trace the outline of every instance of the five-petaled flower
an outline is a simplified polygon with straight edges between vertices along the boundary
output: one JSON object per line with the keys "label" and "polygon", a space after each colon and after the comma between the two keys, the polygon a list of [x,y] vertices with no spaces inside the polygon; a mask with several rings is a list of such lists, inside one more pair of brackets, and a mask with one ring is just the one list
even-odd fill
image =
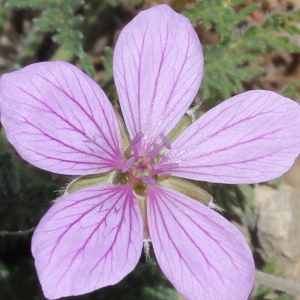
{"label": "five-petaled flower", "polygon": [[50,299],[71,295],[80,295],[118,282],[134,269],[138,262],[143,248],[148,256],[150,240],[161,269],[177,290],[188,299],[215,300],[246,300],[251,290],[254,276],[254,265],[251,252],[241,233],[221,215],[199,201],[208,198],[204,191],[190,183],[185,179],[234,184],[262,182],[280,176],[291,167],[300,150],[300,110],[298,104],[273,92],[257,90],[244,93],[223,102],[183,130],[179,122],[189,107],[199,88],[203,73],[203,57],[200,42],[190,22],[166,5],[160,5],[141,13],[126,26],[121,33],[114,51],[114,77],[127,130],[100,87],[76,67],[64,62],[47,62],[35,64],[1,77],[1,121],[5,128],[9,140],[23,158],[37,167],[56,173],[80,176],[67,187],[65,195],[54,204],[39,223],[32,240],[32,250],[38,274],[45,296]]}

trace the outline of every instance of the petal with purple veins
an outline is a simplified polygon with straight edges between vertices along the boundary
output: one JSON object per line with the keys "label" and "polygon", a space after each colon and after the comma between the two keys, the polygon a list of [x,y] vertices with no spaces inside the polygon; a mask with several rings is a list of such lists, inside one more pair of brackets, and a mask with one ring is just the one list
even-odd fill
{"label": "petal with purple veins", "polygon": [[32,250],[38,274],[45,296],[49,299],[55,299],[66,296],[84,294],[108,285],[112,285],[118,282],[134,269],[140,257],[143,243],[143,230],[142,219],[139,207],[130,186],[100,185],[79,190],[64,197],[54,204],[42,219],[34,233],[32,241]]}
{"label": "petal with purple veins", "polygon": [[168,5],[159,5],[142,12],[123,29],[120,35],[114,51],[114,76],[122,110],[129,133],[132,139],[141,132],[143,133],[142,146],[142,152],[146,153],[150,146],[158,137],[160,133],[168,134],[173,128],[188,108],[199,89],[203,73],[203,56],[199,39],[193,27],[187,18],[174,12]]}
{"label": "petal with purple veins", "polygon": [[233,184],[262,182],[279,177],[291,167],[300,151],[300,105],[271,91],[254,90],[240,94],[223,102],[203,115],[185,131],[181,135],[172,145],[172,148],[161,161],[158,166],[162,167],[163,164],[176,163],[177,167],[170,171],[171,175],[197,180],[220,183],[233,183]]}
{"label": "petal with purple veins", "polygon": [[254,276],[254,261],[250,250],[242,234],[229,222],[218,213],[198,202],[176,191],[166,188],[151,187],[149,192],[148,211],[148,221],[150,234],[154,250],[159,266],[178,292],[190,300],[209,300],[213,299],[224,300],[232,299],[239,300],[247,299],[253,286]]}
{"label": "petal with purple veins", "polygon": [[89,77],[73,65],[63,62],[45,62],[31,65],[21,70],[3,75],[0,80],[0,87],[1,121],[5,128],[8,139],[23,158],[37,167],[61,174],[85,175],[105,172],[121,166],[122,162],[121,149],[122,145],[117,120],[113,108],[101,88]]}

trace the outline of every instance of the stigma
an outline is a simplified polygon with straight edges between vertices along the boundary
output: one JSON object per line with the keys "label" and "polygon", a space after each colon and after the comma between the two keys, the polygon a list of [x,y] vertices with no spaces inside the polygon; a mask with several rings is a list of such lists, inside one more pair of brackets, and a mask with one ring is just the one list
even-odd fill
{"label": "stigma", "polygon": [[148,185],[155,185],[158,178],[158,175],[170,172],[171,169],[177,167],[177,164],[171,164],[162,166],[158,168],[157,164],[164,155],[165,151],[171,149],[171,143],[163,133],[159,134],[161,141],[157,143],[153,143],[148,153],[140,153],[140,147],[142,139],[144,136],[144,134],[140,132],[132,139],[130,147],[130,151],[126,150],[126,153],[130,152],[130,157],[127,158],[122,167],[121,170],[124,179],[123,183],[132,183],[135,191],[147,190]]}

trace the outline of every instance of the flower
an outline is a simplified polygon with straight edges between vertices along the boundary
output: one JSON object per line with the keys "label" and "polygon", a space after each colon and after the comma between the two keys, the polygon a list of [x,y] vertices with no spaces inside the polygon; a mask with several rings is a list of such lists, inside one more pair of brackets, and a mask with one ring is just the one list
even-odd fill
{"label": "flower", "polygon": [[278,177],[290,168],[299,152],[300,112],[298,104],[273,92],[257,90],[240,94],[215,107],[183,131],[180,121],[197,93],[203,74],[203,57],[200,42],[190,22],[166,5],[160,5],[140,13],[121,32],[114,53],[114,77],[128,134],[101,88],[76,67],[64,62],[47,62],[34,64],[1,77],[1,121],[5,128],[8,139],[22,157],[35,166],[56,173],[81,176],[67,186],[65,195],[53,205],[39,223],[32,240],[32,250],[38,275],[45,295],[49,300],[66,296],[83,294],[118,282],[134,269],[143,249],[148,256],[150,240],[160,267],[179,293],[190,299],[247,300],[253,284],[254,264],[251,252],[241,233],[222,216],[201,202],[210,201],[206,193],[182,178],[222,183],[255,183]]}

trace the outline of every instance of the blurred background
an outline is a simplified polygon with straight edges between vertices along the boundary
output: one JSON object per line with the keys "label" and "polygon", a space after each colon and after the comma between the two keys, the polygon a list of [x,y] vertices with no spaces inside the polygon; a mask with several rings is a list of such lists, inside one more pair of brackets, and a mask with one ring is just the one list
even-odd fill
{"label": "blurred background", "polygon": [[[201,104],[200,115],[222,101],[240,92],[252,89],[268,89],[300,102],[300,0],[91,0],[0,0],[0,75],[18,69],[35,62],[54,60],[68,61],[78,66],[93,78],[105,91],[113,105],[119,110],[118,100],[112,76],[112,61],[114,45],[122,28],[140,11],[161,3],[169,4],[178,12],[187,16],[193,24],[203,46],[205,61],[205,71],[202,85],[194,104]],[[31,233],[69,178],[40,170],[28,164],[20,158],[6,140],[4,132],[1,128],[0,141],[0,300],[45,300],[35,270],[30,248]],[[258,185],[227,185],[200,183],[202,187],[211,193],[219,205],[225,209],[224,216],[233,222],[244,234],[253,252],[257,268],[300,283],[300,159],[288,173],[281,178]],[[158,300],[185,299],[176,293],[160,270],[155,260],[155,254],[151,252],[152,260],[147,261],[142,253],[138,267],[120,283],[83,296],[64,298],[69,299],[95,300],[132,299]],[[262,286],[255,286],[250,299],[274,299],[281,300],[300,299]]]}

